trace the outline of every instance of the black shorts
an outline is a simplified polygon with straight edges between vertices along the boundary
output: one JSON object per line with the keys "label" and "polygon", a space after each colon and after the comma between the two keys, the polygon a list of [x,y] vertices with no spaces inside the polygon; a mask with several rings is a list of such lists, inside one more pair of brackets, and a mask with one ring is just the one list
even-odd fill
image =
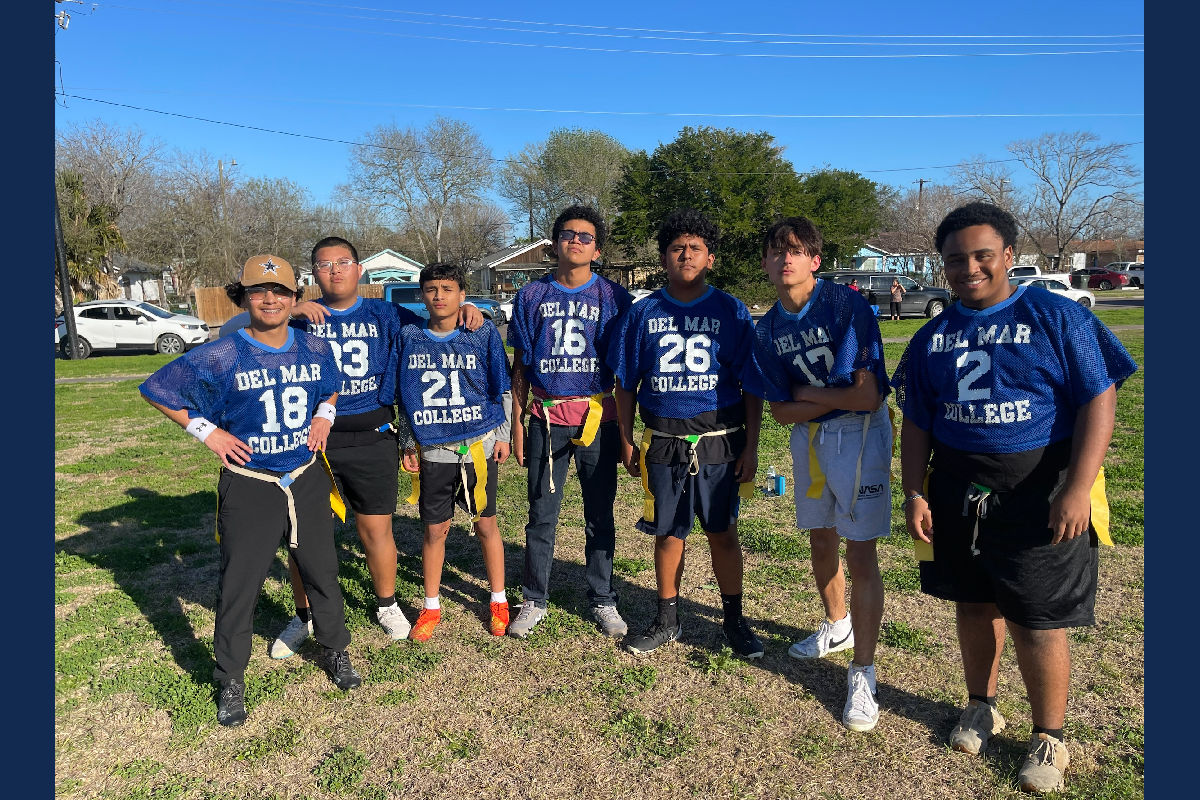
{"label": "black shorts", "polygon": [[381,432],[370,430],[351,432],[331,432],[326,454],[347,504],[355,513],[367,515],[392,515],[397,509],[399,456],[397,435],[393,431]]}
{"label": "black shorts", "polygon": [[637,529],[655,536],[672,536],[684,540],[690,532],[697,517],[705,533],[723,533],[736,523],[740,508],[739,485],[735,478],[736,461],[716,464],[701,464],[697,475],[689,475],[689,463],[661,464],[649,463],[645,464],[649,487],[654,497],[654,522],[648,522],[643,518],[636,523]]}
{"label": "black shorts", "polygon": [[[422,459],[420,466],[420,494],[418,502],[420,518],[425,525],[435,525],[453,519],[455,504],[471,515],[474,504],[475,472],[473,464],[468,461],[466,468],[467,484],[464,491],[460,464],[456,463],[433,462]],[[486,503],[480,517],[494,517],[496,513],[497,464],[494,458],[487,458]],[[470,503],[466,498],[470,492]]]}
{"label": "black shorts", "polygon": [[[995,483],[1005,487],[988,499],[986,518],[981,519],[974,545],[979,554],[971,553],[976,517],[963,514],[965,496],[970,483],[963,477],[964,471],[944,465],[930,474],[928,498],[933,522],[934,561],[919,561],[922,592],[956,602],[994,603],[1005,619],[1030,629],[1053,629],[1093,625],[1098,571],[1098,541],[1093,530],[1071,540],[1052,545],[1053,531],[1047,526],[1051,499],[1066,470],[1038,469],[1014,486],[1006,486],[1001,476]],[[975,481],[983,483],[989,476],[974,474]],[[1002,464],[1003,455],[992,459]]]}

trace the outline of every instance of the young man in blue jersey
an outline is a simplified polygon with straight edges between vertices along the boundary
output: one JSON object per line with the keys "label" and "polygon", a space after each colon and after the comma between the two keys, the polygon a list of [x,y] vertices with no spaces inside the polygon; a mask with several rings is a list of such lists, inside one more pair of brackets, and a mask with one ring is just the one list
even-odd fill
{"label": "young man in blue jersey", "polygon": [[351,638],[345,623],[343,599],[337,579],[338,561],[334,545],[329,481],[316,451],[324,449],[335,415],[341,376],[328,344],[287,324],[298,293],[293,270],[284,259],[266,254],[248,259],[239,280],[226,288],[231,299],[250,312],[250,324],[230,337],[202,345],[159,369],[139,387],[149,403],[205,444],[223,463],[218,485],[217,525],[221,554],[220,585],[214,634],[215,680],[219,684],[218,722],[225,726],[238,726],[246,719],[244,673],[250,657],[254,608],[281,540],[286,539],[313,605],[314,637],[324,646],[318,661],[342,691],[361,684],[345,650]]}
{"label": "young man in blue jersey", "polygon": [[[705,215],[693,209],[681,209],[669,215],[656,234],[661,261],[669,283],[632,307],[620,323],[610,345],[609,361],[614,367],[623,463],[631,476],[641,477],[646,497],[638,529],[655,537],[654,554],[658,601],[657,615],[644,631],[627,639],[625,648],[637,655],[648,653],[682,635],[678,606],[686,539],[698,517],[708,540],[723,607],[723,629],[733,651],[746,658],[760,658],[765,650],[742,615],[743,559],[737,532],[740,486],[753,487],[762,409],[762,399],[742,393],[741,377],[750,360],[755,327],[748,308],[738,299],[707,284],[706,277],[715,262],[720,230]],[[640,445],[632,438],[635,403],[645,427]]]}
{"label": "young man in blue jersey", "polygon": [[[340,413],[329,435],[327,457],[355,519],[375,594],[375,618],[393,640],[407,638],[411,624],[395,600],[397,553],[391,521],[397,505],[399,456],[391,387],[384,387],[384,375],[393,368],[397,338],[403,324],[421,324],[421,317],[394,303],[359,296],[359,287],[363,272],[355,246],[340,237],[325,237],[316,243],[311,252],[312,271],[322,294],[318,300],[300,303],[293,310],[293,325],[329,342],[342,373]],[[293,558],[289,558],[289,570],[297,613],[271,645],[270,654],[275,659],[289,658],[313,631],[307,597]],[[479,310],[469,304],[462,309],[468,325],[475,329],[484,321]]]}
{"label": "young man in blue jersey", "polygon": [[489,322],[474,332],[458,325],[459,312],[466,296],[466,270],[445,262],[426,266],[420,273],[421,297],[429,313],[428,323],[403,326],[398,341],[396,392],[421,451],[404,457],[405,470],[418,476],[420,517],[425,527],[422,554],[425,602],[411,633],[412,640],[427,641],[441,620],[440,589],[446,542],[457,502],[470,514],[482,548],[485,569],[491,592],[489,629],[493,636],[504,636],[509,622],[509,609],[505,592],[503,545],[496,519],[496,485],[498,468],[510,455],[511,397],[508,358],[496,327]]}
{"label": "young man in blue jersey", "polygon": [[546,615],[556,530],[569,461],[574,458],[583,502],[587,593],[594,617],[605,635],[621,637],[629,631],[617,608],[618,597],[611,583],[615,534],[614,512],[619,446],[612,371],[607,362],[607,347],[617,320],[633,303],[628,290],[591,271],[592,262],[600,257],[607,233],[602,217],[589,206],[571,206],[555,219],[551,236],[559,259],[555,271],[523,287],[515,296],[507,343],[515,349],[512,371],[513,399],[513,455],[518,464],[528,469],[529,521],[527,525],[522,603],[508,630],[510,635],[524,639]]}
{"label": "young man in blue jersey", "polygon": [[1092,525],[1093,488],[1114,429],[1116,389],[1137,367],[1113,333],[1087,309],[1047,290],[1009,285],[1017,227],[1011,214],[993,205],[977,201],[954,210],[940,223],[935,236],[948,282],[959,301],[916,333],[892,377],[903,416],[901,458],[906,524],[919,549],[922,592],[955,602],[957,630],[969,702],[949,737],[952,749],[978,755],[1006,724],[996,707],[998,671],[1006,630],[1011,636],[1030,704],[1033,728],[1028,753],[1017,775],[1021,790],[1040,793],[1062,790],[1070,757],[1062,735],[1071,673],[1067,628],[1093,625],[1098,565],[1097,541],[1108,536],[1105,525]]}
{"label": "young man in blue jersey", "polygon": [[[776,290],[779,300],[756,325],[755,368],[746,373],[745,389],[769,401],[772,415],[780,424],[790,425],[797,527],[810,531],[812,569],[825,614],[815,634],[789,647],[789,656],[799,659],[817,658],[852,646],[855,652],[847,673],[847,696],[842,715],[843,726],[855,731],[872,731],[879,719],[874,661],[884,601],[875,542],[890,533],[890,471],[892,432],[884,400],[889,389],[878,322],[866,300],[851,287],[818,278],[823,237],[814,224],[805,217],[788,217],[773,225],[764,235],[762,266]],[[851,582],[849,612],[845,600],[846,583],[838,548],[843,538]]]}

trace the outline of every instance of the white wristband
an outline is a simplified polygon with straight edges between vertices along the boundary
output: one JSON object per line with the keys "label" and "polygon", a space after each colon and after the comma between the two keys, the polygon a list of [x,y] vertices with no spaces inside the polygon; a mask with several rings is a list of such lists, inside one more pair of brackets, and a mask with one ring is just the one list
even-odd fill
{"label": "white wristband", "polygon": [[335,420],[336,416],[336,407],[333,405],[326,402],[321,402],[313,415],[314,419],[319,418],[323,418],[329,420],[332,424]]}
{"label": "white wristband", "polygon": [[203,417],[196,417],[191,419],[185,429],[190,434],[203,443],[213,431],[218,427]]}

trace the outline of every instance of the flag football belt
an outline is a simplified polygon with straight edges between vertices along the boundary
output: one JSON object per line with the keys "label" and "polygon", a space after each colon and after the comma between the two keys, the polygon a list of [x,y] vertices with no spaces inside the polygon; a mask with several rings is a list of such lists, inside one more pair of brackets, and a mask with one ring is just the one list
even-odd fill
{"label": "flag football belt", "polygon": [[[424,449],[439,449],[448,451],[457,455],[461,478],[473,523],[480,520],[482,512],[486,507],[487,459],[485,452],[485,442],[495,438],[495,431],[493,430],[473,442],[465,441],[457,445],[447,444],[432,445]],[[405,501],[408,505],[418,504],[421,490],[420,470],[410,474],[412,488],[409,496]],[[475,481],[473,493],[467,492],[468,481],[467,468],[468,459],[472,465]],[[422,446],[417,444],[418,461],[422,452]],[[474,536],[473,528],[468,532]]]}
{"label": "flag football belt", "polygon": [[[654,496],[650,489],[646,461],[646,455],[654,436],[679,439],[688,442],[689,475],[697,475],[699,471],[699,463],[696,451],[700,439],[713,436],[724,436],[742,429],[742,426],[697,434],[670,434],[645,428],[641,439],[639,457],[639,465],[644,494],[643,518],[648,523],[655,522]],[[753,482],[739,483],[739,498],[748,499],[753,496]]]}
{"label": "flag football belt", "polygon": [[[1110,512],[1106,494],[1104,470],[1101,466],[1089,493],[1091,524],[1100,542],[1107,546],[1114,546],[1109,530]],[[962,516],[974,516],[974,521],[971,545],[971,555],[978,555],[977,542],[980,520],[987,518],[989,502],[996,498],[996,494],[988,487],[975,483],[969,483],[964,494]]]}
{"label": "flag football belt", "polygon": [[551,428],[548,411],[552,407],[565,403],[586,401],[589,406],[581,436],[570,440],[573,444],[586,447],[592,444],[598,431],[603,412],[602,403],[603,399],[610,396],[611,392],[602,392],[586,397],[556,398],[547,398],[539,401],[545,414],[543,418],[547,428],[547,449],[549,484],[549,490],[552,495],[556,490],[553,477],[552,437],[549,435]]}
{"label": "flag football belt", "polygon": [[[276,475],[255,471],[231,463],[227,468],[235,474],[277,485],[283,492],[287,501],[289,530],[289,549],[298,549],[298,526],[294,497],[291,490],[291,486],[299,476],[316,462],[316,453],[310,460],[296,469],[282,475]],[[344,523],[345,519],[345,504],[341,497],[324,451],[320,451],[331,487],[330,496],[331,509]],[[216,532],[216,540],[220,543],[220,533],[219,528]],[[219,496],[218,498],[218,520],[219,518]]]}

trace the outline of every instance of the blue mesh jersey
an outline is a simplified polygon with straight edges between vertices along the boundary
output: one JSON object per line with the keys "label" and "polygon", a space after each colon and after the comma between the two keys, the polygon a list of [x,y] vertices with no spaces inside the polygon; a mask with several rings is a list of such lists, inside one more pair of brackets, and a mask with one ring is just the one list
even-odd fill
{"label": "blue mesh jersey", "polygon": [[1113,385],[1119,385],[1138,368],[1116,337],[1090,310],[1040,287],[1020,287],[1009,299],[983,310],[971,310],[957,303],[922,327],[911,340],[892,379],[903,415],[945,445],[969,452],[1014,453],[1036,449],[1072,437],[1077,410]]}
{"label": "blue mesh jersey", "polygon": [[370,412],[394,403],[391,387],[384,388],[384,378],[391,367],[396,339],[402,326],[406,324],[420,324],[421,318],[409,310],[384,300],[359,297],[352,307],[344,310],[331,309],[323,299],[315,301],[328,307],[329,315],[323,323],[313,323],[303,318],[293,320],[291,324],[325,340],[330,344],[343,376],[337,405],[339,417]]}
{"label": "blue mesh jersey", "polygon": [[743,301],[710,286],[703,296],[689,303],[681,303],[660,289],[632,306],[629,312],[620,320],[610,343],[608,361],[612,366],[618,385],[629,391],[637,390],[637,401],[642,410],[659,417],[685,419],[740,403],[742,399],[741,377],[750,358],[754,334],[753,319]]}
{"label": "blue mesh jersey", "polygon": [[489,321],[473,332],[461,327],[441,336],[427,329],[425,319],[419,324],[407,324],[400,330],[395,386],[417,442],[426,445],[479,437],[502,425],[507,418],[501,396],[511,390],[507,355],[497,329]]}
{"label": "blue mesh jersey", "polygon": [[202,416],[249,445],[253,455],[245,466],[286,473],[307,462],[313,456],[307,445],[310,424],[317,405],[339,391],[341,376],[329,346],[322,340],[289,327],[287,344],[276,350],[252,339],[243,328],[233,335],[197,347],[163,366],[142,383],[139,390],[147,398],[172,410],[186,409],[190,418]]}
{"label": "blue mesh jersey", "polygon": [[523,287],[516,295],[513,306],[513,316],[508,325],[508,344],[521,352],[525,374],[531,386],[555,397],[580,397],[611,391],[614,381],[612,370],[606,362],[609,342],[617,321],[633,302],[630,293],[618,284],[594,273],[592,278],[581,287],[569,289],[547,275]]}
{"label": "blue mesh jersey", "polygon": [[[820,387],[847,387],[853,385],[853,372],[866,368],[874,374],[882,396],[890,392],[879,325],[867,301],[856,291],[847,286],[818,278],[809,302],[797,313],[788,312],[778,301],[756,325],[753,361],[743,379],[745,390],[770,402],[791,402],[793,385],[810,385]],[[820,422],[850,413],[869,413],[834,410],[811,421]]]}

